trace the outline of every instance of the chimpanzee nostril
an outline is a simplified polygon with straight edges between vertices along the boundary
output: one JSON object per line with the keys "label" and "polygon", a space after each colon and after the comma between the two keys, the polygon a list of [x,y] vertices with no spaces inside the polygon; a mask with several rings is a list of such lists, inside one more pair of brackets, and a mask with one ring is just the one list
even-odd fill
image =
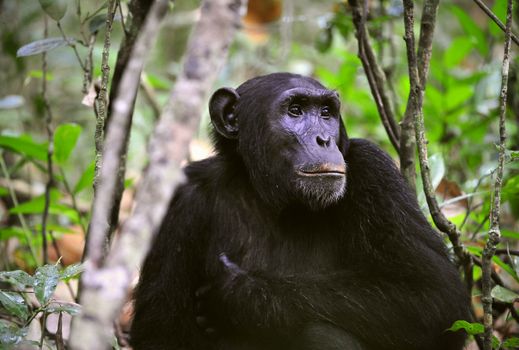
{"label": "chimpanzee nostril", "polygon": [[329,136],[325,138],[321,137],[323,136],[318,135],[316,138],[317,144],[324,147],[328,147],[330,144],[331,137]]}

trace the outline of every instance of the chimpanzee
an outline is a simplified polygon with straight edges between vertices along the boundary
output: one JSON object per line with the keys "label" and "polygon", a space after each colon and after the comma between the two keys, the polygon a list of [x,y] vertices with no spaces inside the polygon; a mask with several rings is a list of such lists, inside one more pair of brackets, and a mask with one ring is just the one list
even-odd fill
{"label": "chimpanzee", "polygon": [[470,319],[469,297],[439,235],[429,224],[420,210],[416,200],[389,156],[372,143],[363,139],[349,139],[340,116],[339,96],[312,78],[286,73],[275,73],[248,80],[236,89],[222,87],[213,94],[209,105],[216,155],[185,167],[187,182],[178,188],[166,217],[143,266],[140,281],[135,292],[135,314],[130,336],[134,349],[308,350],[391,350],[461,350],[466,337],[460,332],[446,331],[455,320]]}

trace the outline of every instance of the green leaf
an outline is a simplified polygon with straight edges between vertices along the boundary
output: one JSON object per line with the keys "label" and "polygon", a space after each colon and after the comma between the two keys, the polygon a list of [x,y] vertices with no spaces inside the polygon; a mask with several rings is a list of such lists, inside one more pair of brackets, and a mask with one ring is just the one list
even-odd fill
{"label": "green leaf", "polygon": [[79,314],[81,311],[81,305],[73,303],[68,303],[64,304],[58,303],[51,303],[45,310],[49,313],[57,313],[64,312],[73,316]]}
{"label": "green leaf", "polygon": [[458,37],[452,41],[449,48],[445,52],[443,58],[443,63],[446,68],[451,68],[456,66],[469,54],[473,47],[472,43],[464,37]]}
{"label": "green leaf", "polygon": [[[507,5],[506,0],[496,0],[493,5],[492,8],[492,12],[500,19],[502,23],[505,23],[506,19],[506,13]],[[504,34],[497,24],[494,23],[494,21],[489,19],[488,21],[489,23],[489,30],[492,35],[499,38],[503,36],[504,36]]]}
{"label": "green leaf", "polygon": [[508,303],[512,303],[517,299],[519,298],[519,294],[516,293],[508,289],[498,285],[492,289],[491,294],[492,297],[502,302]]}
{"label": "green leaf", "polygon": [[[40,195],[28,201],[22,203],[10,209],[9,212],[12,214],[38,214],[43,212],[45,204],[45,195]],[[51,189],[50,194],[50,204],[56,203],[60,199],[61,195],[57,189]]]}
{"label": "green leaf", "polygon": [[50,17],[56,21],[58,21],[62,19],[66,13],[68,0],[39,0],[40,4],[42,8]]}
{"label": "green leaf", "polygon": [[29,311],[24,299],[19,293],[0,291],[0,302],[5,308],[8,312],[15,316],[19,317],[21,320],[26,321],[29,316]]}
{"label": "green leaf", "polygon": [[509,231],[511,230],[502,229],[501,232],[501,236],[505,238],[509,238],[519,240],[519,232]]}
{"label": "green leaf", "polygon": [[507,264],[497,256],[493,256],[491,260],[495,263],[505,271],[511,276],[518,282],[519,282],[519,277],[515,271],[511,266]]}
{"label": "green leaf", "polygon": [[167,80],[164,79],[156,75],[150,74],[151,73],[146,73],[142,75],[145,82],[145,83],[149,83],[154,89],[159,90],[169,90],[170,86],[170,85]]}
{"label": "green leaf", "polygon": [[82,129],[79,125],[75,124],[60,124],[56,129],[54,135],[54,155],[57,162],[62,165],[67,161],[71,153],[75,147],[78,139],[81,133]]}
{"label": "green leaf", "polygon": [[24,156],[28,158],[32,158],[37,160],[46,161],[47,159],[47,144],[45,143],[40,144],[33,141],[31,137],[27,135],[16,136],[12,136],[0,135],[0,147],[11,150]]}
{"label": "green leaf", "polygon": [[473,43],[477,48],[481,54],[485,57],[488,52],[489,48],[484,32],[465,10],[457,6],[450,6],[451,11],[457,18],[461,26],[467,35],[469,35],[473,41]]}
{"label": "green leaf", "polygon": [[17,53],[17,57],[21,57],[34,55],[49,51],[54,49],[68,45],[70,43],[75,43],[75,39],[72,38],[54,37],[50,38],[38,40],[25,45],[18,49]]}
{"label": "green leaf", "polygon": [[95,168],[95,162],[91,162],[90,164],[85,170],[81,177],[76,184],[73,191],[73,194],[76,194],[80,192],[93,184]]}
{"label": "green leaf", "polygon": [[503,348],[507,348],[515,349],[519,348],[519,338],[517,337],[512,337],[507,339],[502,343]]}
{"label": "green leaf", "polygon": [[76,263],[68,266],[62,271],[60,275],[60,279],[65,280],[67,280],[76,277],[84,271],[84,265],[80,263]]}
{"label": "green leaf", "polygon": [[1,228],[0,231],[0,240],[4,240],[9,239],[14,237],[19,238],[25,239],[25,231],[20,227],[11,226],[9,227]]}
{"label": "green leaf", "polygon": [[54,265],[45,265],[40,267],[39,267],[34,275],[34,289],[36,297],[41,305],[45,305],[49,301],[53,294],[58,283],[60,275],[58,268]]}
{"label": "green leaf", "polygon": [[27,286],[33,286],[33,278],[28,274],[24,271],[20,270],[16,270],[14,271],[10,271],[0,272],[0,279],[7,282],[11,284],[17,288],[23,290]]}
{"label": "green leaf", "polygon": [[16,324],[0,319],[0,344],[5,345],[15,345],[20,343],[26,336],[28,332],[28,328],[19,328]]}
{"label": "green leaf", "polygon": [[484,327],[482,324],[478,323],[471,323],[464,320],[458,320],[456,321],[455,321],[451,328],[447,329],[449,331],[453,331],[453,332],[464,329],[468,335],[475,335],[480,334],[484,332]]}

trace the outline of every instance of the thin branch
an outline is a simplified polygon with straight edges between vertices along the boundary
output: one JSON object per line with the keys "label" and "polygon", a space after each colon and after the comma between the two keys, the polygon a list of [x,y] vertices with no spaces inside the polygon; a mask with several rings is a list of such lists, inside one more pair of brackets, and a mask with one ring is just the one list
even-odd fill
{"label": "thin branch", "polygon": [[[423,100],[427,77],[433,36],[435,27],[436,16],[438,5],[438,0],[426,0],[424,4],[418,54],[415,58],[412,39],[406,37],[406,42],[408,45],[410,84],[411,84],[408,108],[414,120],[415,137],[417,144],[417,148],[424,191],[430,212],[434,222],[439,230],[447,234],[453,246],[454,251],[460,263],[464,265],[470,262],[469,256],[460,241],[460,233],[456,226],[445,217],[441,211],[436,198],[429,168],[427,145],[424,122],[423,107]],[[413,12],[412,1],[406,0],[404,3],[406,13],[406,17]],[[406,34],[412,34],[411,22],[408,17],[406,20]]]}
{"label": "thin branch", "polygon": [[353,13],[353,22],[355,26],[358,45],[358,56],[362,63],[376,105],[384,127],[393,146],[398,153],[400,152],[400,130],[395,120],[393,109],[391,101],[386,92],[386,79],[385,74],[378,64],[369,40],[369,35],[366,28],[366,19],[367,5],[366,0],[351,0],[350,3]]}
{"label": "thin branch", "polygon": [[82,60],[77,50],[75,43],[69,40],[67,36],[65,34],[62,28],[60,21],[57,21],[57,26],[63,38],[67,43],[73,50],[77,59],[78,62],[83,71],[85,71],[86,70],[85,65]]}
{"label": "thin branch", "polygon": [[[83,308],[81,316],[75,319],[70,339],[72,349],[105,349],[113,336],[113,322],[123,304],[132,276],[133,267],[141,263],[150,245],[152,236],[160,225],[175,187],[183,180],[180,164],[187,156],[189,142],[197,130],[205,99],[217,75],[224,63],[235,32],[239,25],[243,2],[234,0],[206,0],[202,5],[201,17],[190,38],[183,70],[172,91],[168,104],[155,128],[149,147],[150,161],[136,196],[136,206],[132,215],[123,225],[120,238],[105,261],[100,259],[99,252],[104,238],[98,236],[106,222],[98,222],[103,218],[115,189],[113,174],[120,162],[116,155],[121,147],[126,122],[132,96],[121,91],[113,103],[114,112],[107,133],[106,142],[112,146],[104,149],[99,188],[99,195],[94,204],[89,255],[82,278],[83,288],[81,297]],[[158,25],[168,8],[168,0],[155,0],[139,36],[121,83],[126,87],[138,86],[140,70],[158,30]]]}
{"label": "thin branch", "polygon": [[[43,264],[48,264],[47,229],[46,231],[50,204],[50,192],[53,186],[53,182],[54,178],[53,173],[53,164],[52,160],[54,149],[54,141],[53,143],[54,132],[52,126],[53,117],[47,97],[47,65],[46,52],[42,52],[42,90],[41,94],[46,114],[45,122],[48,141],[47,154],[47,175],[48,179],[45,187],[44,200],[44,208],[42,216],[42,225],[41,229],[42,241]],[[44,37],[48,37],[48,29],[47,18],[45,15],[44,26]]]}
{"label": "thin branch", "polygon": [[484,338],[484,350],[492,350],[493,315],[492,317],[492,298],[491,294],[492,286],[490,277],[491,275],[491,262],[501,238],[500,225],[500,220],[501,192],[503,180],[504,166],[505,162],[506,122],[507,99],[510,56],[512,31],[512,11],[513,9],[512,0],[507,0],[507,11],[505,37],[504,51],[502,67],[502,81],[500,94],[499,113],[499,154],[497,171],[495,175],[493,199],[490,214],[490,227],[486,244],[482,256],[482,300],[484,312],[483,322],[485,327]]}
{"label": "thin branch", "polygon": [[111,42],[111,36],[113,21],[115,15],[116,5],[116,0],[109,0],[106,21],[105,35],[102,56],[102,60],[101,67],[102,73],[100,90],[95,100],[96,118],[97,119],[95,133],[95,149],[96,147],[95,161],[94,191],[97,193],[98,181],[102,160],[101,156],[103,149],[105,122],[107,114],[108,98],[107,100],[108,82],[110,74],[109,58]]}
{"label": "thin branch", "polygon": [[[474,0],[475,3],[486,13],[488,17],[492,19],[499,28],[504,32],[506,32],[506,30],[505,26],[495,14],[486,5],[482,0]],[[511,37],[513,42],[517,45],[519,45],[519,38],[513,33],[511,33]]]}

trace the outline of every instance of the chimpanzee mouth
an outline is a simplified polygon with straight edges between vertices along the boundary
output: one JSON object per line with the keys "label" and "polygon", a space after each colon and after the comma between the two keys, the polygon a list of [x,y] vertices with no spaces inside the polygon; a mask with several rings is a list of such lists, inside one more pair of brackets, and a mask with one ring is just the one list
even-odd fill
{"label": "chimpanzee mouth", "polygon": [[344,177],[346,173],[346,168],[345,164],[337,164],[323,163],[325,164],[320,164],[309,166],[303,166],[298,169],[297,173],[302,176],[312,177],[317,176],[327,176]]}

